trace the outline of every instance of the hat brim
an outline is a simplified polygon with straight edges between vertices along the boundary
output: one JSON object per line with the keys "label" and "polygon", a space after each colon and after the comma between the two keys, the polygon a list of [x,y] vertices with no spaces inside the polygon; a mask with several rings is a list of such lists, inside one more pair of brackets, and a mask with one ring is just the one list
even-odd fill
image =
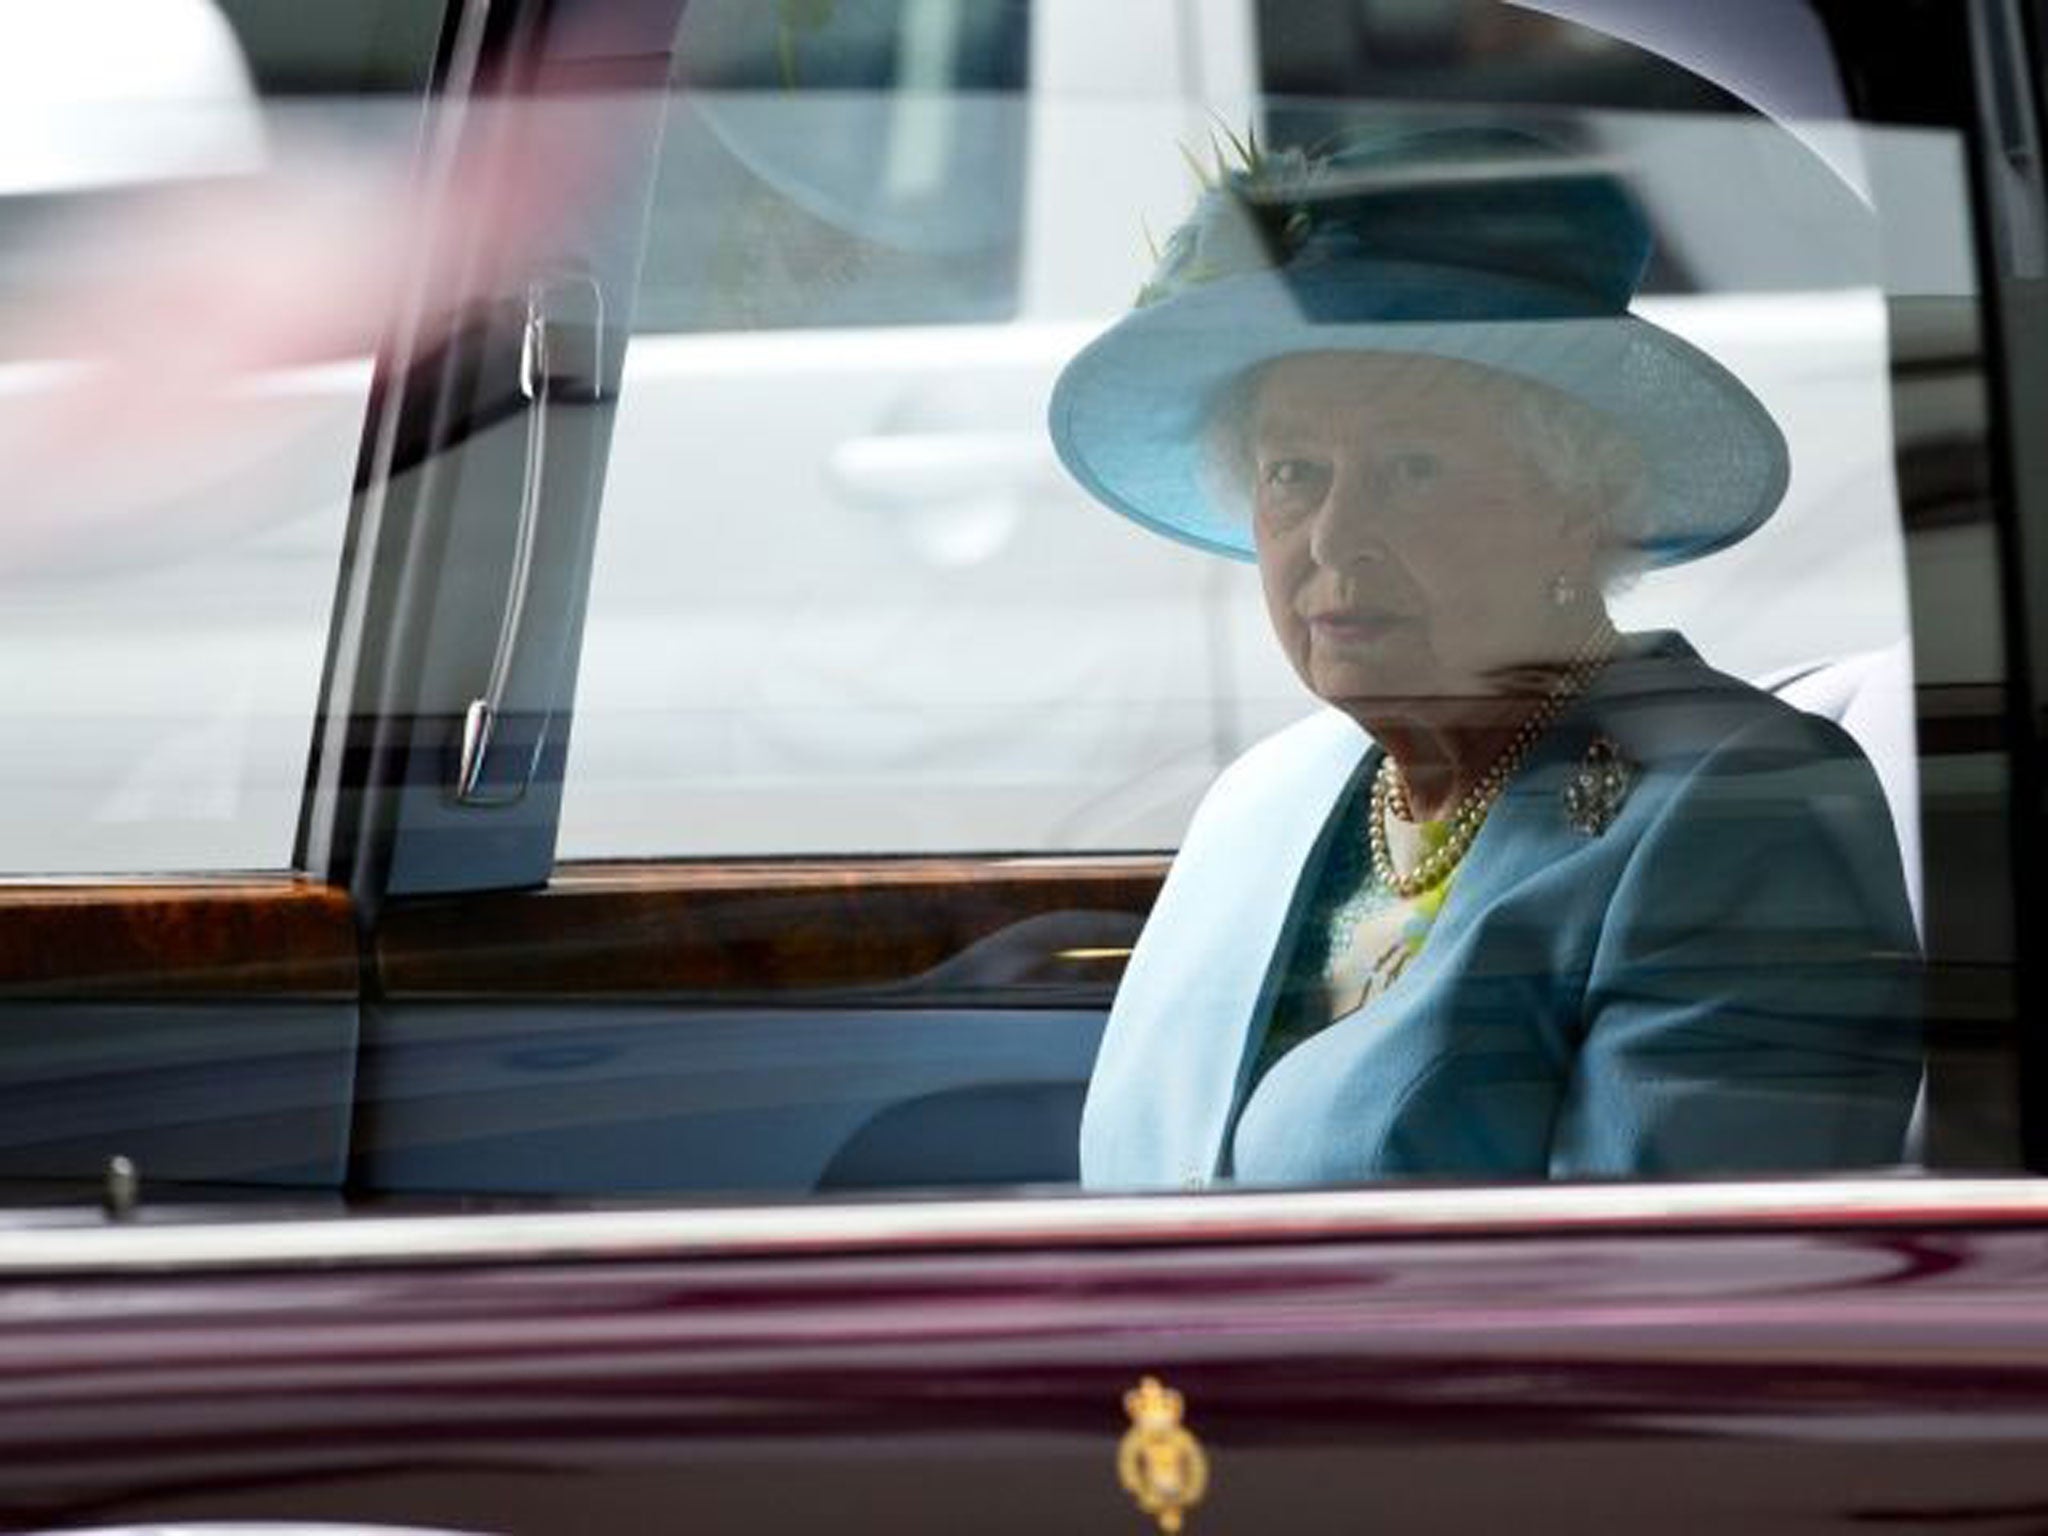
{"label": "hat brim", "polygon": [[1683,339],[1631,314],[1585,313],[1552,290],[1487,274],[1391,262],[1358,262],[1315,275],[1248,274],[1220,279],[1132,312],[1078,353],[1059,376],[1048,411],[1051,436],[1062,462],[1083,486],[1112,509],[1172,539],[1239,559],[1255,558],[1250,526],[1213,494],[1207,469],[1209,420],[1221,397],[1249,370],[1286,356],[1323,351],[1362,351],[1439,358],[1482,366],[1557,390],[1606,417],[1636,444],[1650,483],[1640,526],[1623,534],[1654,567],[1694,559],[1740,540],[1772,515],[1789,481],[1789,454],[1782,434],[1759,400],[1726,368]]}

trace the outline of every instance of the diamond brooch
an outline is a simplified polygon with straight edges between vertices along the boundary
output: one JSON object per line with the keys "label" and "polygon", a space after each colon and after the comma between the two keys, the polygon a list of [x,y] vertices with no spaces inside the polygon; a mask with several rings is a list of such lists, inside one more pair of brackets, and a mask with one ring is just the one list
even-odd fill
{"label": "diamond brooch", "polygon": [[1617,817],[1633,783],[1636,771],[1614,741],[1604,735],[1595,737],[1562,791],[1566,821],[1577,831],[1590,838],[1604,833]]}

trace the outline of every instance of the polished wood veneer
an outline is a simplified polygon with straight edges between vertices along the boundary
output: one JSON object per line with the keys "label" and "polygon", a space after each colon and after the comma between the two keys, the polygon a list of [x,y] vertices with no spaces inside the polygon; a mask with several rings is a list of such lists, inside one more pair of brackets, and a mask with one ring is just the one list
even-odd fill
{"label": "polished wood veneer", "polygon": [[[711,995],[738,998],[887,991],[935,999],[997,991],[1050,1003],[1108,995],[1165,874],[1164,857],[1104,859],[945,859],[566,866],[545,890],[397,903],[386,910],[374,956],[385,996]],[[346,893],[292,878],[0,884],[0,998],[350,997],[357,989],[358,945]]]}
{"label": "polished wood veneer", "polygon": [[382,917],[374,962],[384,996],[708,996],[743,999],[841,993],[903,995],[915,1001],[996,995],[1023,1001],[1100,1003],[1113,991],[1128,949],[1164,878],[1166,858],[949,859],[663,864],[566,865],[542,891],[392,904]]}
{"label": "polished wood veneer", "polygon": [[0,998],[347,998],[356,992],[359,949],[346,893],[286,877],[275,878],[31,884],[0,883]]}

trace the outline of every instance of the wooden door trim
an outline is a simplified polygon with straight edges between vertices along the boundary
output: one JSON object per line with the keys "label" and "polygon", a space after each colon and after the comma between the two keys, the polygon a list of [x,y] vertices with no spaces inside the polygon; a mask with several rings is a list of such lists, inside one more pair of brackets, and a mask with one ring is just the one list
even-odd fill
{"label": "wooden door trim", "polygon": [[357,991],[358,947],[349,899],[343,891],[291,876],[220,877],[0,883],[0,999],[353,998]]}
{"label": "wooden door trim", "polygon": [[544,890],[393,903],[386,909],[374,948],[378,985],[385,998],[645,995],[743,1000],[908,993],[921,1001],[995,988],[1013,1002],[1100,1005],[1113,990],[1131,943],[1165,876],[1165,855],[1085,858],[983,858],[586,864],[564,866]]}

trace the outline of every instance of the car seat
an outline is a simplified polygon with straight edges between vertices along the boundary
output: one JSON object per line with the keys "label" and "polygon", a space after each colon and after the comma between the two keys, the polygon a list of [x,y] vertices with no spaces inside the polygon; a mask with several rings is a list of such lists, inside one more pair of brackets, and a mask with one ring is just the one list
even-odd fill
{"label": "car seat", "polygon": [[[1916,933],[1924,940],[1919,793],[1912,660],[1909,643],[1903,639],[1889,646],[1792,668],[1762,678],[1758,684],[1799,709],[1835,721],[1854,739],[1875,770],[1894,824]],[[1923,1166],[1926,1140],[1927,1083],[1924,1072],[1901,1152],[1906,1167]]]}

